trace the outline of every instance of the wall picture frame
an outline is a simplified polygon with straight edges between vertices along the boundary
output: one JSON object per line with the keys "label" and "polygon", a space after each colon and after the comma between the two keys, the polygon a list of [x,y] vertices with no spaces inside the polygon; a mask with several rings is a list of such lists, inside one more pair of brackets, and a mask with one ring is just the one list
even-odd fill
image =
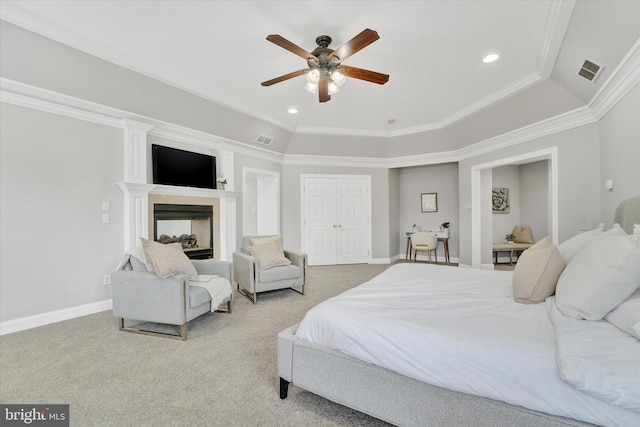
{"label": "wall picture frame", "polygon": [[421,212],[424,213],[437,212],[438,210],[437,193],[421,193]]}
{"label": "wall picture frame", "polygon": [[494,187],[492,190],[492,212],[495,214],[506,214],[510,213],[510,207],[509,188]]}

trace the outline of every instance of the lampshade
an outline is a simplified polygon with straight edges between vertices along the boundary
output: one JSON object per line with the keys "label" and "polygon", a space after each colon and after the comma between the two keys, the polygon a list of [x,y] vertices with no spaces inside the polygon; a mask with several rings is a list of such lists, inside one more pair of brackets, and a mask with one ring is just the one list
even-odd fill
{"label": "lampshade", "polygon": [[331,74],[331,80],[339,87],[343,85],[346,79],[343,73],[343,70],[335,69]]}
{"label": "lampshade", "polygon": [[329,81],[328,86],[328,94],[331,95],[332,95],[340,91],[340,89],[336,83],[332,81]]}
{"label": "lampshade", "polygon": [[312,84],[316,84],[319,82],[320,78],[320,71],[317,69],[313,69],[306,73],[307,79],[307,81]]}
{"label": "lampshade", "polygon": [[318,85],[315,83],[308,82],[304,88],[308,91],[313,94],[316,94]]}

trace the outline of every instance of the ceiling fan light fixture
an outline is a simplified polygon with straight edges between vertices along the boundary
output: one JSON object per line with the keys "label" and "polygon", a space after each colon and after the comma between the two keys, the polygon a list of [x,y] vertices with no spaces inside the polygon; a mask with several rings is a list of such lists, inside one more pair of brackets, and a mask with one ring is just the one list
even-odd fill
{"label": "ceiling fan light fixture", "polygon": [[331,95],[332,95],[340,91],[340,89],[336,83],[332,81],[329,81],[328,84],[328,94]]}
{"label": "ceiling fan light fixture", "polygon": [[308,91],[313,94],[316,94],[317,92],[317,83],[313,83],[309,82],[305,85],[304,89]]}
{"label": "ceiling fan light fixture", "polygon": [[346,78],[344,75],[342,70],[336,69],[331,74],[331,80],[339,87],[343,85],[346,80]]}
{"label": "ceiling fan light fixture", "polygon": [[320,79],[320,73],[319,69],[316,68],[311,70],[307,72],[307,80],[309,83],[317,85]]}

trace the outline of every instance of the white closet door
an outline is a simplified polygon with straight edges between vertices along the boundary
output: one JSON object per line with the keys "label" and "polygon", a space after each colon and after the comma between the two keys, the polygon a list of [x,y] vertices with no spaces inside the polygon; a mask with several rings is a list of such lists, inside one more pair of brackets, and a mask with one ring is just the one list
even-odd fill
{"label": "white closet door", "polygon": [[368,262],[369,258],[367,241],[368,219],[367,211],[365,203],[366,197],[366,182],[360,178],[337,179],[337,189],[338,211],[337,223],[338,263],[343,264],[364,263]]}
{"label": "white closet door", "polygon": [[310,265],[331,265],[337,263],[336,240],[336,183],[335,179],[317,178],[307,178],[305,185],[305,231],[306,251],[308,255],[308,261]]}
{"label": "white closet door", "polygon": [[368,177],[341,178],[323,177],[304,177],[304,224],[305,250],[309,257],[308,261],[310,265],[327,265],[357,263],[365,263],[369,261],[370,210],[369,181]]}

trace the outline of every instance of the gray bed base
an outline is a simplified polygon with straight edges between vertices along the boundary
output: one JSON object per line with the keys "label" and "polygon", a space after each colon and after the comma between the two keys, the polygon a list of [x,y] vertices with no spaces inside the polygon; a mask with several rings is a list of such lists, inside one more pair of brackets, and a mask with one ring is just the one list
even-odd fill
{"label": "gray bed base", "polygon": [[284,330],[278,334],[278,371],[280,378],[280,399],[286,399],[290,382],[296,386],[333,401],[398,426],[517,426],[521,427],[558,426],[591,426],[586,423],[530,410],[487,398],[469,395],[426,384],[380,367],[363,362],[334,350],[299,339],[295,335],[298,324]]}

